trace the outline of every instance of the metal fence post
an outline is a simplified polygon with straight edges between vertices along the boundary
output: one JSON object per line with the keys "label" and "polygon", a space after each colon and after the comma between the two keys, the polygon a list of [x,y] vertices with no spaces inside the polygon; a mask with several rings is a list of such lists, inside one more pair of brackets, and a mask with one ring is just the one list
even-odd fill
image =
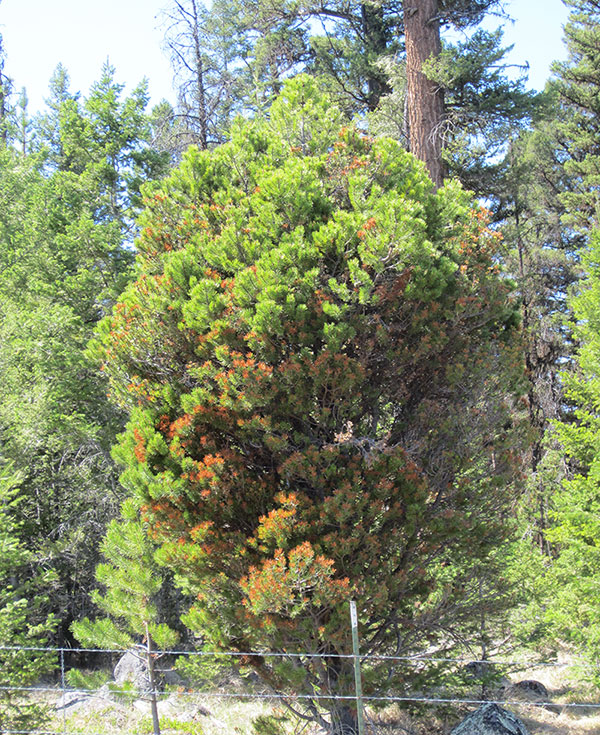
{"label": "metal fence post", "polygon": [[362,693],[362,684],[360,668],[359,648],[358,637],[358,625],[356,603],[353,599],[350,603],[350,610],[352,634],[354,665],[355,684],[357,705],[357,713],[358,731],[359,735],[364,735],[364,719]]}
{"label": "metal fence post", "polygon": [[63,702],[62,701],[63,707],[63,733],[67,733],[66,703],[66,690],[65,669],[64,652],[64,648],[60,647],[60,658],[61,678],[61,682]]}

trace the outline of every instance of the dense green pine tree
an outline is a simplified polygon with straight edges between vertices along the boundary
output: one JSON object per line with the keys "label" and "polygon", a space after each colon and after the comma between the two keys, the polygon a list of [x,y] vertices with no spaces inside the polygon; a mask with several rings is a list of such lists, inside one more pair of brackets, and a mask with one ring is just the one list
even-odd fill
{"label": "dense green pine tree", "polygon": [[[551,419],[561,419],[555,432],[547,431],[546,455],[540,445],[534,478],[536,494],[540,501],[538,537],[553,560],[545,574],[546,588],[542,590],[544,614],[553,640],[561,637],[577,645],[592,664],[592,676],[597,683],[600,679],[596,665],[598,630],[595,618],[598,611],[595,592],[598,572],[596,520],[598,500],[596,457],[597,443],[598,310],[598,206],[597,189],[599,161],[597,113],[600,78],[599,34],[600,4],[591,0],[567,0],[572,11],[565,29],[569,59],[553,67],[556,77],[548,87],[555,105],[548,120],[525,141],[534,154],[521,162],[530,169],[529,181],[521,195],[520,232],[523,255],[531,270],[529,298],[526,302],[533,336],[538,320],[543,327],[531,341],[529,362],[547,375],[532,390],[533,419],[544,428]],[[541,286],[537,300],[533,297],[531,285]],[[585,278],[579,286],[573,285],[581,271]],[[566,318],[569,310],[573,312],[569,323]],[[543,400],[550,388],[550,400]],[[564,368],[558,381],[558,368]],[[563,456],[557,451],[557,439]],[[569,285],[573,294],[567,298]],[[551,316],[558,314],[562,321]]]}
{"label": "dense green pine tree", "polygon": [[32,557],[19,538],[19,525],[16,519],[16,508],[23,498],[19,477],[10,465],[2,464],[0,468],[0,712],[0,731],[11,732],[42,727],[47,717],[47,711],[42,703],[29,700],[24,694],[24,689],[33,686],[42,675],[49,673],[56,663],[53,655],[40,650],[34,650],[37,645],[42,650],[47,644],[47,638],[53,627],[53,620],[40,613],[40,607],[45,607],[47,602],[42,595],[43,582],[32,572]]}
{"label": "dense green pine tree", "polygon": [[598,510],[600,502],[600,420],[598,410],[600,394],[600,237],[596,231],[582,260],[586,275],[576,296],[571,299],[575,320],[572,327],[579,344],[576,356],[577,370],[563,376],[567,396],[574,407],[572,414],[558,426],[557,434],[572,468],[572,476],[563,483],[562,491],[555,494],[553,500],[552,528],[547,533],[556,546],[556,557],[548,577],[551,586],[546,603],[546,619],[550,621],[552,634],[575,644],[589,663],[591,678],[596,684],[600,682],[598,659],[600,640],[598,619],[600,612],[597,590],[600,571]]}
{"label": "dense green pine tree", "polygon": [[547,118],[538,122],[534,130],[524,134],[510,146],[506,179],[499,196],[498,218],[502,223],[504,236],[511,249],[507,259],[508,266],[516,279],[521,299],[526,361],[529,381],[528,404],[531,424],[537,434],[529,459],[530,491],[523,500],[529,526],[544,554],[550,554],[551,550],[545,537],[553,493],[566,470],[564,463],[557,463],[557,447],[551,436],[551,422],[563,417],[566,404],[560,372],[568,368],[572,356],[573,342],[567,322],[569,311],[567,295],[580,276],[578,249],[586,243],[582,235],[563,223],[566,213],[562,195],[571,188],[572,178],[564,170],[566,143],[561,137],[560,128],[561,109],[555,104],[556,96],[550,93]]}
{"label": "dense green pine tree", "polygon": [[[139,182],[158,174],[163,159],[148,147],[149,119],[145,114],[146,92],[142,86],[125,99],[108,66],[86,100],[81,101],[68,94],[65,74],[60,69],[55,77],[55,110],[38,128],[37,151],[28,157],[7,147],[0,154],[0,337],[3,347],[0,357],[0,438],[2,455],[12,459],[23,476],[24,501],[20,506],[27,545],[44,559],[44,565],[57,571],[50,605],[61,617],[64,627],[90,605],[87,598],[94,574],[96,547],[108,520],[117,510],[122,496],[109,450],[123,419],[107,400],[105,382],[83,354],[96,322],[107,313],[130,276],[133,259],[134,215],[139,203]],[[50,133],[47,145],[41,135],[44,129]]]}
{"label": "dense green pine tree", "polygon": [[105,593],[95,590],[92,594],[93,601],[106,617],[92,620],[87,617],[72,624],[72,631],[83,646],[135,652],[145,662],[148,678],[154,735],[159,735],[160,731],[157,704],[156,650],[172,650],[177,640],[177,633],[161,620],[161,607],[158,603],[161,592],[165,584],[165,573],[154,560],[154,546],[147,537],[145,528],[139,519],[135,502],[127,501],[122,505],[122,519],[111,521],[100,548],[106,560],[96,568],[96,580],[104,586]]}
{"label": "dense green pine tree", "polygon": [[553,83],[559,95],[561,105],[569,114],[562,116],[561,137],[566,143],[564,162],[565,170],[571,177],[571,187],[561,196],[567,210],[565,223],[586,233],[600,223],[600,201],[598,197],[598,183],[600,179],[600,104],[598,92],[600,88],[600,4],[595,0],[566,0],[566,5],[572,9],[565,30],[565,38],[569,55],[567,61],[555,64],[554,69],[556,79]]}
{"label": "dense green pine tree", "polygon": [[600,66],[596,52],[598,5],[593,2],[570,3],[573,10],[565,30],[569,55],[568,61],[554,66],[555,77],[548,83],[540,116],[533,130],[523,134],[512,144],[506,164],[508,169],[506,182],[496,190],[498,217],[503,222],[505,237],[513,247],[510,268],[518,279],[522,302],[524,328],[527,341],[526,357],[530,381],[529,404],[531,423],[539,433],[530,460],[530,492],[526,497],[532,531],[547,555],[551,552],[545,533],[552,508],[554,491],[568,472],[568,463],[557,461],[557,448],[550,431],[552,421],[563,418],[568,402],[563,393],[563,382],[558,374],[570,364],[573,346],[567,319],[569,308],[566,295],[580,275],[579,260],[595,224],[595,186],[594,167],[597,163],[596,138],[599,131],[596,120],[597,93],[600,88]]}
{"label": "dense green pine tree", "polygon": [[70,100],[77,102],[79,95],[72,94],[70,90],[70,80],[68,72],[64,66],[59,64],[52,74],[49,84],[49,94],[45,101],[45,111],[37,114],[33,122],[35,133],[35,149],[43,148],[45,164],[51,172],[67,165],[61,135],[61,111],[65,103]]}
{"label": "dense green pine tree", "polygon": [[[354,128],[340,128],[341,114],[307,77],[286,84],[267,121],[238,125],[229,143],[210,153],[191,149],[170,179],[150,196],[139,248],[138,275],[103,326],[98,346],[117,396],[132,414],[118,453],[126,467],[121,481],[138,497],[165,562],[176,570],[183,587],[199,599],[189,623],[217,646],[258,653],[249,660],[272,687],[312,693],[347,694],[351,689],[350,649],[347,602],[352,595],[359,599],[365,653],[406,654],[430,645],[449,646],[448,631],[458,624],[463,634],[499,595],[481,580],[491,563],[488,552],[508,535],[501,520],[515,480],[515,446],[523,442],[513,405],[523,380],[509,286],[495,262],[499,239],[487,228],[485,215],[455,183],[434,192],[421,164],[391,139],[370,140]],[[318,698],[303,700],[304,712],[334,734],[355,726],[353,711],[342,701],[319,705]],[[365,672],[368,693],[406,684],[407,673],[385,666]],[[325,658],[262,659],[265,648],[286,654],[323,653]]]}

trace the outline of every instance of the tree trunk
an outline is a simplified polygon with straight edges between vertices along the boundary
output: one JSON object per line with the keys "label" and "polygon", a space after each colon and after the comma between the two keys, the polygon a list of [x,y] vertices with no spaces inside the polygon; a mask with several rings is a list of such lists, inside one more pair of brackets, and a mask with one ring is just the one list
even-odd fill
{"label": "tree trunk", "polygon": [[192,0],[192,10],[194,21],[193,37],[194,47],[196,95],[196,108],[200,129],[200,148],[205,151],[208,147],[208,130],[206,98],[204,75],[204,66],[200,42],[200,22],[196,0]]}
{"label": "tree trunk", "polygon": [[148,623],[145,623],[146,637],[146,653],[147,667],[150,689],[151,687],[150,700],[153,727],[153,735],[161,735],[157,703],[156,688],[155,663],[152,642],[149,631]]}
{"label": "tree trunk", "polygon": [[5,148],[8,143],[8,128],[7,119],[8,115],[7,102],[7,84],[5,79],[2,74],[2,70],[0,65],[0,141]]}
{"label": "tree trunk", "polygon": [[5,148],[8,142],[7,121],[8,110],[7,109],[7,101],[9,90],[9,80],[4,74],[4,64],[5,58],[2,35],[0,33],[0,141]]}
{"label": "tree trunk", "polygon": [[362,25],[365,47],[365,51],[368,61],[369,76],[367,82],[368,91],[367,96],[368,109],[372,111],[376,109],[382,96],[391,92],[385,73],[379,68],[374,60],[378,60],[385,55],[388,47],[389,40],[385,25],[384,12],[382,7],[371,4],[363,3],[361,7]]}
{"label": "tree trunk", "polygon": [[352,709],[349,705],[343,705],[331,713],[332,717],[330,735],[358,735],[359,731],[356,710]]}
{"label": "tree trunk", "polygon": [[441,131],[444,115],[444,102],[443,91],[438,84],[428,79],[422,70],[424,62],[431,58],[439,55],[441,48],[437,0],[403,0],[406,58],[407,96],[406,100],[409,149],[414,155],[425,163],[435,187],[438,188],[443,183],[442,138]]}

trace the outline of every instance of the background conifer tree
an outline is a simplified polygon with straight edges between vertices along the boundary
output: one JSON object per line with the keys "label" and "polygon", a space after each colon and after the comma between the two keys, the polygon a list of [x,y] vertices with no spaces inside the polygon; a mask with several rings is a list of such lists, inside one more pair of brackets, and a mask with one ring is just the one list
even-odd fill
{"label": "background conifer tree", "polygon": [[43,704],[27,697],[26,689],[37,683],[42,675],[49,673],[56,664],[54,656],[43,651],[53,626],[53,618],[45,618],[40,609],[47,603],[42,594],[42,581],[32,573],[33,559],[19,538],[20,527],[17,519],[17,506],[23,500],[19,477],[9,465],[3,463],[0,467],[0,713],[0,728],[4,733],[42,727],[48,714]]}
{"label": "background conifer tree", "polygon": [[556,556],[548,576],[550,582],[546,604],[546,619],[550,621],[552,634],[575,644],[589,663],[591,679],[596,683],[600,682],[600,670],[598,666],[599,638],[598,617],[599,609],[596,591],[600,572],[598,509],[600,490],[598,459],[600,438],[598,408],[598,377],[600,373],[600,324],[597,317],[600,312],[600,241],[597,231],[592,237],[589,249],[582,258],[586,274],[578,292],[570,301],[576,321],[572,325],[579,346],[576,353],[576,370],[564,375],[567,396],[573,407],[571,414],[558,425],[557,434],[571,467],[571,476],[563,482],[562,490],[554,494],[550,529],[547,534],[556,545]]}
{"label": "background conifer tree", "polygon": [[149,148],[150,122],[144,111],[147,99],[144,85],[125,98],[111,68],[107,67],[85,101],[69,94],[65,71],[58,70],[53,81],[53,113],[38,121],[35,148],[27,156],[9,146],[0,151],[0,336],[3,346],[0,356],[0,449],[21,473],[25,499],[19,506],[23,540],[31,551],[57,572],[48,602],[62,621],[57,635],[68,635],[68,624],[88,609],[98,544],[109,519],[117,513],[123,495],[109,450],[124,418],[107,400],[105,382],[83,352],[97,322],[107,313],[130,276],[133,259],[134,216],[140,205],[139,182],[162,172],[166,157]]}

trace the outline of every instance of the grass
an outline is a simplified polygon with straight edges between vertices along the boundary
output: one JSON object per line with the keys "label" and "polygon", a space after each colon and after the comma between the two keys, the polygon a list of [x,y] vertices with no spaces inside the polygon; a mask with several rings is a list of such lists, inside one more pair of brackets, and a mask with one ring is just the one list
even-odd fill
{"label": "grass", "polygon": [[[254,700],[242,697],[229,698],[204,697],[200,694],[188,693],[171,693],[160,698],[159,705],[161,732],[165,735],[272,735],[269,730],[258,732],[252,724],[261,718],[265,721],[278,723],[278,732],[273,731],[273,735],[283,735],[294,731],[288,718],[282,718],[278,707],[266,699]],[[135,735],[153,734],[153,728],[149,702],[138,700],[131,702],[110,701],[99,697],[91,697],[82,704],[76,705],[73,711],[56,711],[49,728],[61,733],[66,726],[66,732],[84,735],[121,735],[126,732]],[[54,702],[60,701],[60,697],[55,695]]]}
{"label": "grass", "polygon": [[[160,696],[161,735],[320,735],[318,728],[295,721],[277,700],[251,699],[248,695],[262,691],[257,686],[239,677],[232,676],[228,680],[206,687],[225,696],[209,696],[181,689]],[[522,703],[507,705],[524,723],[531,735],[600,735],[600,709],[590,706],[568,707],[573,704],[600,703],[600,692],[584,680],[573,659],[564,653],[557,667],[535,666],[510,675],[512,682],[533,679],[545,685],[552,707],[537,706],[534,699],[523,698]],[[61,711],[54,710],[50,728],[57,733],[64,732],[85,735],[151,735],[153,731],[149,703],[108,695],[104,697],[90,697]],[[394,703],[376,711],[367,711],[367,735],[448,735],[455,724],[474,708],[469,705],[432,705],[420,714],[410,715]],[[490,691],[490,698],[516,700],[519,695],[509,689]],[[51,707],[61,700],[61,691],[55,690],[47,699]],[[470,696],[477,698],[479,693],[475,687]]]}

